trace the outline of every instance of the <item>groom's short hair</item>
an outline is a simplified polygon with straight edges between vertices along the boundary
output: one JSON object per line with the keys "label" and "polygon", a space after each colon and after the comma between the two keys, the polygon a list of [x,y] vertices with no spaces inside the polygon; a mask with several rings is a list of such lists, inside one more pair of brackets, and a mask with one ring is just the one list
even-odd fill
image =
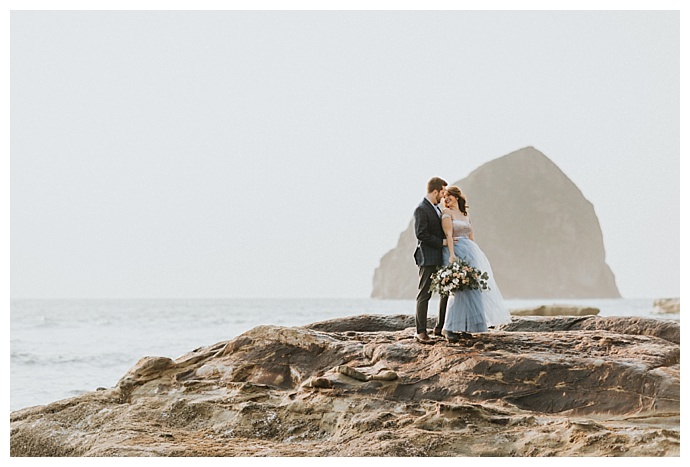
{"label": "groom's short hair", "polygon": [[447,186],[447,182],[444,180],[438,177],[433,177],[428,181],[427,186],[427,193],[430,193],[436,190],[441,190],[445,187]]}

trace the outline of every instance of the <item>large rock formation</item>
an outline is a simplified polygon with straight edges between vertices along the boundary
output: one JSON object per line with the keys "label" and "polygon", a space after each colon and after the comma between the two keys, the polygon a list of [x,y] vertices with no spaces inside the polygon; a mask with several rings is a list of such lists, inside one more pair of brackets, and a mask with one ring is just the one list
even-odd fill
{"label": "large rock formation", "polygon": [[[620,298],[612,271],[606,263],[601,229],[593,206],[567,176],[546,156],[532,147],[527,147],[482,165],[463,179],[452,184],[459,186],[468,199],[476,240],[491,261],[496,280],[505,298]],[[416,243],[412,219],[409,226],[400,236],[397,246],[382,257],[379,267],[374,271],[372,298],[411,299],[416,295],[418,272],[412,258]]]}
{"label": "large rock formation", "polygon": [[364,315],[298,327],[260,326],[232,340],[195,350],[175,360],[164,357],[143,357],[115,386],[43,406],[23,409],[10,414],[10,455],[15,456],[678,456],[680,452],[680,327],[677,321],[634,318],[566,317],[550,318],[519,318],[488,333],[478,333],[453,345],[438,339],[433,346],[414,342],[412,316],[374,316]]}

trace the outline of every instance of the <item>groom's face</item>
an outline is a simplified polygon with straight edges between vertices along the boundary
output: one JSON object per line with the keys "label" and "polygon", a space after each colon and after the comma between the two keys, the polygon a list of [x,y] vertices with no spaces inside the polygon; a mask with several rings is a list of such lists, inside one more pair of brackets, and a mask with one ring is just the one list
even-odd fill
{"label": "groom's face", "polygon": [[446,196],[447,194],[445,187],[437,192],[437,196],[436,204],[440,203]]}

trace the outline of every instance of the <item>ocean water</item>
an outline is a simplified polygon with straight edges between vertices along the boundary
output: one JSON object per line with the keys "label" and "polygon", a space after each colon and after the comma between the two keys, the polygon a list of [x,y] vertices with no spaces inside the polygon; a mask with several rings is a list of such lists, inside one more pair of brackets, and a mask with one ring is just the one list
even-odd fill
{"label": "ocean water", "polygon": [[[337,299],[196,299],[192,300],[10,300],[10,410],[45,404],[91,391],[99,387],[112,387],[142,356],[162,356],[176,358],[196,348],[231,339],[256,326],[264,324],[295,326],[335,318],[363,314],[414,314],[414,300]],[[653,299],[611,299],[545,300],[505,300],[510,309],[550,304],[571,304],[600,308],[599,316],[637,316],[679,320],[679,315],[653,314]],[[430,316],[435,316],[437,301],[430,303]]]}

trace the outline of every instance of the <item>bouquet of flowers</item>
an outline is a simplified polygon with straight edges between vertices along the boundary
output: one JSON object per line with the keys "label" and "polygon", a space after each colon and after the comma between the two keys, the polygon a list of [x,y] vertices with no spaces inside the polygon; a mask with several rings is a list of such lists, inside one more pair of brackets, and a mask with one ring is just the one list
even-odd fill
{"label": "bouquet of flowers", "polygon": [[464,259],[459,259],[443,267],[433,274],[431,280],[431,291],[436,292],[443,296],[447,296],[451,293],[468,289],[473,290],[489,290],[488,283],[489,276],[487,272],[482,272],[477,268],[472,266]]}

